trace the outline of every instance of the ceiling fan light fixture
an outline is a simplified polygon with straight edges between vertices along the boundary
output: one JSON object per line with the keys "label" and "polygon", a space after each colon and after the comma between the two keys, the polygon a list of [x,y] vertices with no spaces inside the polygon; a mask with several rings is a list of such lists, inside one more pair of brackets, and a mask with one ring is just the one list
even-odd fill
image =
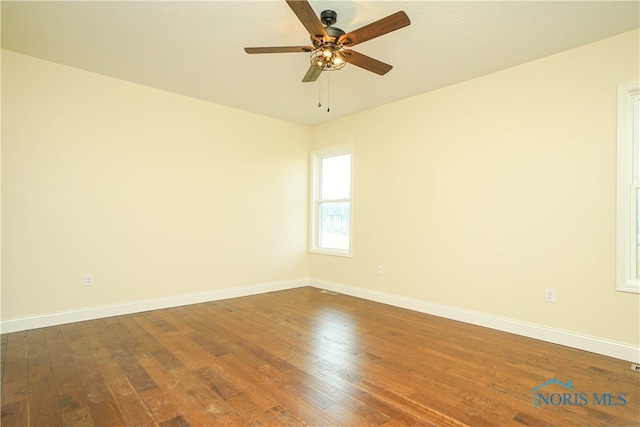
{"label": "ceiling fan light fixture", "polygon": [[324,71],[334,71],[343,68],[346,64],[346,59],[342,46],[330,46],[324,45],[315,49],[311,52],[310,61],[313,66]]}
{"label": "ceiling fan light fixture", "polygon": [[352,50],[353,46],[384,35],[411,24],[406,12],[400,11],[347,33],[341,29],[333,26],[337,21],[337,13],[332,10],[326,10],[321,13],[320,20],[307,0],[285,0],[309,34],[313,46],[248,47],[244,50],[250,54],[298,52],[310,53],[310,67],[301,82],[314,82],[319,78],[322,71],[335,71],[343,68],[347,62],[358,67],[382,76],[390,71],[393,67],[375,59]]}

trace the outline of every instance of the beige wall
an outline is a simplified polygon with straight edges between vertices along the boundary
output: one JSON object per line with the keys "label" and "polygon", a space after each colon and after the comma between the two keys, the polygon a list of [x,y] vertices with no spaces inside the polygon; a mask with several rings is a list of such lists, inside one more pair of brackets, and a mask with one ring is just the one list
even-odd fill
{"label": "beige wall", "polygon": [[[250,285],[307,278],[308,260],[306,250],[309,128],[299,126],[47,62],[8,51],[2,51],[2,315],[4,319]],[[93,273],[94,286],[83,288],[83,274]],[[270,258],[276,259],[276,268],[268,268]]]}
{"label": "beige wall", "polygon": [[[616,85],[639,79],[638,31],[629,33],[312,128],[312,150],[327,146],[326,133],[331,126],[332,144],[354,143],[353,258],[310,255],[310,277],[323,281],[334,282],[616,341],[637,346],[640,342],[640,295],[615,291]],[[544,288],[556,289],[557,303],[544,303]],[[383,265],[384,276],[376,276],[376,265]]]}
{"label": "beige wall", "polygon": [[[577,49],[389,105],[310,129],[3,51],[2,62],[2,320],[81,308],[307,277],[579,333],[639,346],[640,296],[615,291],[615,222],[616,84],[639,79],[638,30]],[[307,255],[308,150],[347,143],[354,143],[354,237],[352,258]],[[556,289],[557,303],[544,303],[544,288]],[[81,276],[92,272],[96,285],[84,289]],[[328,128],[341,130],[331,142],[321,136]],[[384,276],[375,276],[377,264],[384,267]],[[269,258],[276,258],[276,269],[268,269]]]}

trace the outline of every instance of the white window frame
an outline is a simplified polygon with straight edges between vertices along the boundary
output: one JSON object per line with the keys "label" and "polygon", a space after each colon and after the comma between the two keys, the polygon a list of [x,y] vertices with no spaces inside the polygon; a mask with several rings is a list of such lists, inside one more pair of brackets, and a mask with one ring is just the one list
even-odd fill
{"label": "white window frame", "polygon": [[640,152],[639,128],[640,124],[638,103],[640,98],[640,81],[618,85],[617,101],[618,105],[617,114],[618,118],[617,131],[617,222],[616,226],[617,240],[616,268],[617,272],[616,287],[617,291],[640,293],[640,281],[637,273],[639,266],[637,260],[637,236],[639,231],[637,221],[637,193],[640,188],[639,176],[640,166],[639,162]]}
{"label": "white window frame", "polygon": [[[311,153],[310,166],[311,164],[310,212],[309,251],[312,253],[348,257],[352,257],[353,245],[353,176],[353,144],[347,144],[314,151]],[[323,158],[338,156],[350,153],[351,157],[351,189],[349,198],[334,201],[348,201],[350,205],[349,244],[349,249],[347,250],[324,248],[319,246],[319,212],[321,189],[321,162]]]}

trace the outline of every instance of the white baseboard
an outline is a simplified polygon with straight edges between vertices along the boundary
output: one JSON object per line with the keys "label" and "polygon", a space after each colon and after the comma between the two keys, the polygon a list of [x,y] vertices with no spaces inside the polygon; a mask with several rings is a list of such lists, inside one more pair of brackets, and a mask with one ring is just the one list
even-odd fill
{"label": "white baseboard", "polygon": [[266,283],[248,286],[172,296],[161,298],[90,307],[74,310],[50,313],[40,315],[2,320],[0,324],[1,333],[8,333],[82,321],[154,310],[226,299],[246,296],[307,286],[310,284],[306,278],[297,280]]}
{"label": "white baseboard", "polygon": [[640,347],[630,345],[564,330],[533,324],[481,313],[390,294],[331,282],[311,279],[309,285],[315,287],[411,310],[472,324],[562,345],[637,363],[640,363]]}
{"label": "white baseboard", "polygon": [[596,353],[640,364],[640,347],[567,331],[438,304],[381,292],[330,282],[312,279],[299,279],[297,280],[266,283],[236,288],[231,288],[145,300],[85,308],[74,310],[4,320],[0,322],[0,333],[8,333],[88,320],[128,314],[252,295],[307,286],[311,286],[411,310],[524,336]]}

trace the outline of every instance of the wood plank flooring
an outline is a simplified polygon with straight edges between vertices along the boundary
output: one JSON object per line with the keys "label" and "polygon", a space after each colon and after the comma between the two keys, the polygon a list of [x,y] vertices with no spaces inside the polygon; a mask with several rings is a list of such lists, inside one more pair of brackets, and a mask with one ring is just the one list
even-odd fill
{"label": "wood plank flooring", "polygon": [[[640,374],[631,371],[629,362],[346,296],[307,287],[285,291],[6,334],[1,338],[2,384],[2,426],[235,426],[249,425],[272,426],[363,426],[367,425],[478,426],[535,425],[539,426],[594,425],[640,426]],[[539,396],[534,407],[534,388],[553,378],[572,389],[554,383],[537,390]]]}

